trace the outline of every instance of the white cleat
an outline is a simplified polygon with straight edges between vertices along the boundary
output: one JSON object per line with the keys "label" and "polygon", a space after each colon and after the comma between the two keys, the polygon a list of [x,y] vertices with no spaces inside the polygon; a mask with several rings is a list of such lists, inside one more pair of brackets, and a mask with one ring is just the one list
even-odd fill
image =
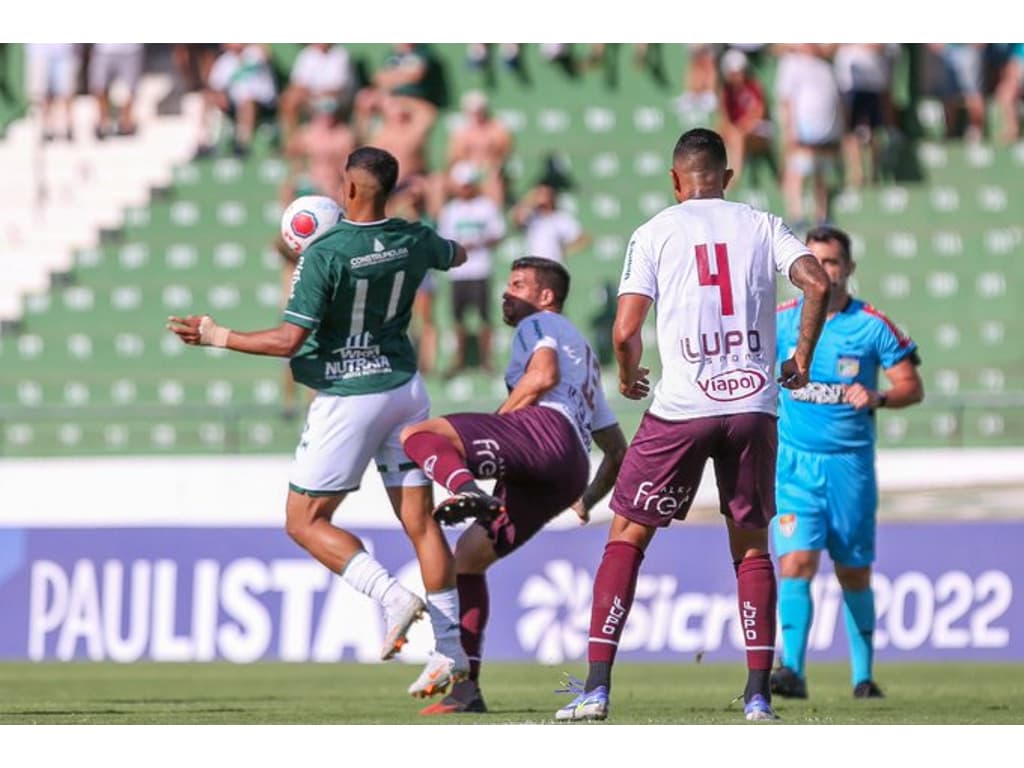
{"label": "white cleat", "polygon": [[407,642],[407,634],[411,626],[425,614],[426,604],[417,596],[409,591],[405,597],[400,608],[395,613],[387,612],[387,628],[381,652],[381,660],[388,660],[398,653]]}
{"label": "white cleat", "polygon": [[441,693],[445,693],[451,685],[468,678],[469,670],[469,662],[463,651],[459,648],[454,650],[452,656],[445,655],[435,650],[431,654],[425,667],[417,679],[408,689],[408,693],[414,697],[421,698],[431,697]]}

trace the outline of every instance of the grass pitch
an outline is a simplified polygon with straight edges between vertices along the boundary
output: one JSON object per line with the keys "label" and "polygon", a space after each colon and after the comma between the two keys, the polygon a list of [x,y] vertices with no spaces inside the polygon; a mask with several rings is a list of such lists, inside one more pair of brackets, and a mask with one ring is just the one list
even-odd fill
{"label": "grass pitch", "polygon": [[[485,663],[482,682],[489,713],[425,718],[417,714],[425,703],[411,698],[404,691],[419,672],[419,666],[394,663],[369,665],[260,663],[251,665],[212,664],[0,663],[0,724],[334,724],[355,725],[552,723],[554,711],[569,699],[555,693],[563,668],[515,663]],[[876,674],[888,697],[881,700],[853,700],[845,664],[814,664],[810,668],[808,701],[774,700],[782,724],[1024,724],[1024,666],[1008,664],[880,664]],[[746,672],[739,664],[638,664],[625,661],[615,667],[610,724],[735,725],[743,721],[741,704],[729,702],[741,692]],[[585,664],[565,665],[576,675],[583,675]]]}

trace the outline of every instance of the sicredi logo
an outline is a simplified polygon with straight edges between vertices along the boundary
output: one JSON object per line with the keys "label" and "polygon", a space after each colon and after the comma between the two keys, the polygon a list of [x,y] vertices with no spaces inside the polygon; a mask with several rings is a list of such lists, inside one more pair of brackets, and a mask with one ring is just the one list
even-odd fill
{"label": "sicredi logo", "polygon": [[701,389],[707,397],[720,402],[736,401],[752,396],[763,389],[767,381],[766,377],[759,371],[752,369],[737,369],[715,375],[706,380],[697,382]]}

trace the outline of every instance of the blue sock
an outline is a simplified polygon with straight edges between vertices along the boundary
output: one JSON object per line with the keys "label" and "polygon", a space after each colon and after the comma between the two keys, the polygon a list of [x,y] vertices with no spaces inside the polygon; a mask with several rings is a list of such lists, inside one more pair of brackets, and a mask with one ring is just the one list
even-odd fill
{"label": "blue sock", "polygon": [[810,592],[810,581],[804,579],[782,578],[779,584],[778,603],[783,643],[782,663],[804,678],[805,659],[809,632],[813,617],[813,605]]}
{"label": "blue sock", "polygon": [[859,591],[843,591],[845,625],[849,639],[850,651],[852,685],[872,678],[873,641],[873,633],[876,621],[873,590],[869,589]]}

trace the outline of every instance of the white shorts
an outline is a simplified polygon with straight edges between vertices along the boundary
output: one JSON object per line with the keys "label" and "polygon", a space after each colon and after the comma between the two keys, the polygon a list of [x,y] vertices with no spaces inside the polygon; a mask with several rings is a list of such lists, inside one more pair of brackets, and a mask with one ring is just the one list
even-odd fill
{"label": "white shorts", "polygon": [[402,449],[398,436],[402,428],[429,418],[429,397],[422,378],[417,373],[409,382],[393,390],[363,395],[342,396],[319,392],[312,402],[289,475],[291,489],[311,495],[331,495],[358,489],[371,459],[375,460],[386,487],[431,485],[430,481]]}

